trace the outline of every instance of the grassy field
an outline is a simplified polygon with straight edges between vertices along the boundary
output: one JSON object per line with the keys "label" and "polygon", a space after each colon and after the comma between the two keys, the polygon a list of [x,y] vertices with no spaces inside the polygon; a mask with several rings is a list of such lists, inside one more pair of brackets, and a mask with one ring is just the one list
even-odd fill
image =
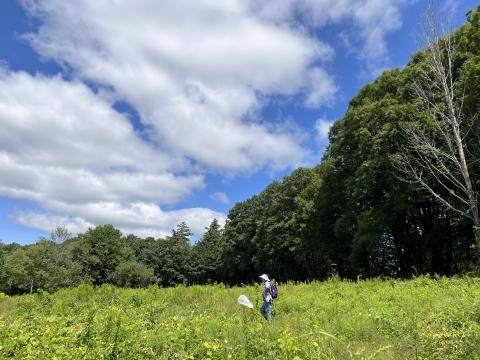
{"label": "grassy field", "polygon": [[[353,282],[343,282],[337,279],[306,284],[285,284],[279,286],[280,295],[274,306],[274,320],[270,323],[263,320],[258,310],[260,305],[259,286],[228,288],[218,285],[169,288],[123,289],[107,286],[96,288],[86,286],[60,291],[52,295],[45,293],[15,297],[0,298],[0,357],[20,359],[363,359],[480,359],[480,279],[468,278],[430,280],[426,278],[419,278],[410,281],[376,280]],[[236,300],[241,293],[247,295],[256,306],[253,310],[237,305]]]}

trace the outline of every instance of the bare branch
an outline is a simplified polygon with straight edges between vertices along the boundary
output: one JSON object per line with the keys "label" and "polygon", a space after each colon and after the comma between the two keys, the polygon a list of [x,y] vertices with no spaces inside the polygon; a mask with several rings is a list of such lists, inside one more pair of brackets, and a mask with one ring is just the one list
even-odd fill
{"label": "bare branch", "polygon": [[[404,146],[400,150],[403,160],[397,165],[404,181],[414,184],[427,191],[444,206],[473,220],[474,225],[480,225],[480,218],[477,202],[478,194],[475,190],[470,174],[469,167],[476,163],[466,145],[466,139],[473,127],[476,118],[470,120],[470,125],[464,126],[465,120],[464,116],[465,82],[460,97],[456,96],[457,82],[455,70],[457,51],[456,39],[448,21],[439,22],[435,9],[431,2],[423,19],[423,32],[421,37],[424,42],[424,52],[425,58],[412,85],[412,92],[424,108],[425,114],[429,114],[430,121],[423,125],[403,126]],[[467,211],[462,211],[458,206],[466,206]],[[438,189],[446,190],[443,196]],[[480,236],[477,240],[480,246]]]}
{"label": "bare branch", "polygon": [[406,175],[405,177],[400,176],[396,175],[400,180],[407,182],[411,184],[416,184],[420,185],[420,188],[428,191],[438,201],[449,209],[459,214],[468,218],[472,218],[467,212],[460,209],[455,206],[440,195],[423,179],[423,170],[418,168],[411,166],[407,161],[399,166],[397,164],[397,169],[402,173]]}

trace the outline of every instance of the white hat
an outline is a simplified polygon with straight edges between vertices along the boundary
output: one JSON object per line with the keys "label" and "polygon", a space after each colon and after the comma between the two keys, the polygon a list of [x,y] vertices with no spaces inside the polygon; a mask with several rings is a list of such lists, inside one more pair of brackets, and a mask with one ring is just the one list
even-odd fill
{"label": "white hat", "polygon": [[267,276],[269,275],[263,274],[258,277],[266,281],[270,281],[269,277]]}

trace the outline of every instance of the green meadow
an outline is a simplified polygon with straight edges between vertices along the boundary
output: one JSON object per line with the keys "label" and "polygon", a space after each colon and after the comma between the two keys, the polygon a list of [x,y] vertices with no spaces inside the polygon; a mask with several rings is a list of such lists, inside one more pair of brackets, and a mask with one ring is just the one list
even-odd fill
{"label": "green meadow", "polygon": [[[280,284],[280,294],[274,306],[274,321],[264,321],[258,310],[261,304],[259,285],[227,288],[221,285],[162,288],[155,286],[145,289],[120,289],[107,284],[96,288],[87,285],[61,290],[53,294],[42,292],[35,294],[0,298],[0,357],[4,359],[298,359],[480,359],[480,278],[446,278],[432,279],[421,277],[410,281],[388,280],[342,281],[336,278],[323,282]],[[255,306],[252,310],[237,304],[237,297],[242,294],[247,295]]]}

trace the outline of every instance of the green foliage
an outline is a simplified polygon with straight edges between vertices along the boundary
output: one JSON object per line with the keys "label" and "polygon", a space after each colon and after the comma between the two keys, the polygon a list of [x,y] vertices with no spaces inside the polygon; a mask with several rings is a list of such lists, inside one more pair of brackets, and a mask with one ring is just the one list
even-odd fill
{"label": "green foliage", "polygon": [[33,275],[32,260],[26,255],[26,250],[19,248],[5,256],[3,266],[3,271],[5,282],[1,288],[9,293],[14,293],[29,292],[33,284]]}
{"label": "green foliage", "polygon": [[160,241],[159,246],[159,261],[158,272],[155,274],[160,277],[164,285],[172,286],[180,284],[187,284],[193,271],[191,264],[191,253],[192,249],[189,238],[192,234],[185,222],[179,224],[175,230],[173,230],[171,235]]}
{"label": "green foliage", "polygon": [[[5,359],[106,359],[359,359],[440,359],[444,360],[479,359],[480,335],[480,278],[436,279],[421,277],[410,281],[377,280],[350,282],[332,278],[325,282],[281,284],[281,296],[274,304],[275,315],[272,322],[265,322],[258,310],[261,301],[259,288],[250,287],[226,288],[220,285],[167,288],[163,289],[153,286],[146,289],[118,289],[110,285],[95,287],[85,285],[51,294],[43,293],[10,297],[0,301],[0,358]],[[246,294],[256,306],[253,310],[237,305],[236,300],[240,294]]]}
{"label": "green foliage", "polygon": [[214,219],[203,236],[195,245],[192,250],[193,275],[192,276],[195,282],[200,284],[211,283],[222,279],[221,269],[222,263],[222,256],[224,245],[224,239],[221,228],[216,218]]}
{"label": "green foliage", "polygon": [[[421,51],[414,55],[405,68],[386,71],[372,83],[363,87],[351,101],[344,117],[336,121],[329,133],[330,144],[320,165],[312,169],[298,169],[281,181],[274,181],[258,195],[236,205],[230,211],[224,232],[226,247],[224,259],[227,279],[236,283],[250,281],[259,272],[274,273],[282,279],[322,279],[336,272],[347,278],[382,276],[405,277],[429,273],[449,275],[464,271],[477,259],[471,246],[475,241],[470,220],[443,207],[429,194],[401,180],[397,165],[402,158],[405,128],[420,127],[434,134],[438,129],[434,124],[439,121],[424,111],[419,101],[412,93],[412,84],[422,74],[428,73],[427,53]],[[479,112],[480,78],[480,8],[468,14],[468,22],[454,33],[458,54],[454,67],[454,79],[458,84],[458,97],[463,102],[466,127],[472,129],[465,138],[469,168],[472,179],[480,179]],[[449,192],[440,186],[434,187],[437,193],[444,194]]]}
{"label": "green foliage", "polygon": [[156,283],[157,279],[154,275],[153,269],[149,268],[142,264],[132,260],[122,263],[117,266],[113,275],[113,280],[116,285],[121,287],[136,288],[145,287],[152,284]]}
{"label": "green foliage", "polygon": [[113,274],[117,266],[122,262],[128,259],[130,255],[123,246],[120,231],[111,225],[104,225],[89,230],[81,236],[74,253],[76,260],[82,264],[84,274],[88,275],[94,284],[102,284],[112,281]]}
{"label": "green foliage", "polygon": [[311,169],[298,168],[291,175],[287,176],[280,182],[274,182],[263,191],[259,197],[262,210],[256,220],[257,226],[256,234],[252,240],[256,245],[256,251],[253,259],[257,272],[264,272],[276,274],[279,278],[294,280],[304,278],[304,274],[308,274],[307,254],[309,250],[303,240],[301,230],[301,226],[296,215],[300,210],[297,198],[309,185],[314,175]]}
{"label": "green foliage", "polygon": [[234,282],[250,282],[258,276],[253,266],[252,259],[255,253],[255,245],[252,241],[256,231],[256,220],[259,216],[259,196],[254,196],[250,199],[236,204],[229,212],[224,230],[225,246],[222,257],[222,269],[227,279]]}
{"label": "green foliage", "polygon": [[2,269],[2,276],[0,276],[0,289],[12,294],[36,291],[40,289],[52,292],[65,287],[72,287],[77,285],[83,281],[80,265],[72,260],[70,253],[51,241],[46,240],[42,240],[37,243],[23,248],[19,247],[12,251],[5,254],[0,265]]}
{"label": "green foliage", "polygon": [[225,245],[223,256],[225,274],[228,280],[235,282],[248,282],[256,278],[259,273],[273,273],[281,279],[301,279],[306,277],[313,277],[313,273],[309,271],[309,264],[311,263],[310,252],[302,235],[303,225],[299,216],[302,204],[299,200],[300,195],[310,184],[314,176],[313,170],[303,168],[299,168],[280,182],[276,181],[269,185],[261,194],[241,203],[237,204],[230,210],[224,231]]}

